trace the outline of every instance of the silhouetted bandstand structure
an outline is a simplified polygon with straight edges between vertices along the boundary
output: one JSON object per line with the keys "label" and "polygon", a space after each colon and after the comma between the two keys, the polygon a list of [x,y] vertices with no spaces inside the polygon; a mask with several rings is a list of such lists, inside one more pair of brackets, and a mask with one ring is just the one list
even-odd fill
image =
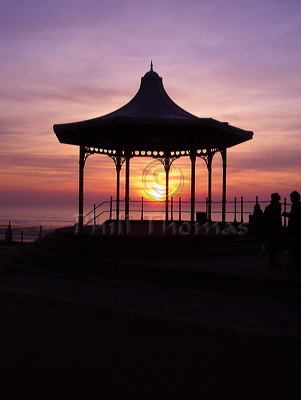
{"label": "silhouetted bandstand structure", "polygon": [[253,132],[240,129],[230,125],[226,122],[220,122],[211,118],[199,118],[181,108],[169,97],[164,88],[162,79],[153,69],[152,63],[150,69],[141,79],[140,87],[136,95],[124,106],[106,115],[93,119],[71,123],[54,125],[54,131],[58,139],[62,143],[79,146],[79,226],[83,226],[84,180],[84,168],[87,157],[92,154],[103,154],[112,158],[116,168],[116,218],[119,219],[120,197],[120,172],[125,163],[125,217],[130,215],[130,162],[133,157],[150,157],[160,160],[164,167],[166,175],[165,217],[168,221],[168,210],[169,174],[172,163],[177,159],[184,156],[189,157],[191,162],[190,215],[191,222],[195,221],[196,161],[199,157],[206,162],[208,173],[208,219],[211,220],[212,186],[212,161],[215,154],[220,152],[222,159],[222,221],[225,222],[226,208],[226,185],[227,149],[253,138]]}

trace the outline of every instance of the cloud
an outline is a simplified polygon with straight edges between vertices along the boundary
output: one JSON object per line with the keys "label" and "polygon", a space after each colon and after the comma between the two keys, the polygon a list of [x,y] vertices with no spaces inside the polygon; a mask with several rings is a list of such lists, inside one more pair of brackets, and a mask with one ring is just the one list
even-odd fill
{"label": "cloud", "polygon": [[[238,0],[201,2],[176,0],[159,1],[133,0],[106,0],[102,1],[64,0],[52,2],[5,0],[1,3],[0,29],[1,37],[0,139],[3,152],[0,162],[2,189],[13,193],[14,189],[28,193],[31,189],[37,194],[42,187],[46,194],[55,193],[58,199],[77,191],[78,147],[60,145],[52,129],[53,124],[77,121],[100,116],[119,108],[130,100],[139,88],[140,79],[149,68],[149,63],[152,58],[155,70],[164,78],[164,85],[171,98],[188,111],[201,117],[211,117],[254,132],[254,140],[229,150],[229,192],[258,190],[269,193],[272,185],[287,188],[286,178],[299,185],[300,111],[301,84],[299,79],[300,53],[300,2],[276,0],[272,3],[255,0],[251,2]],[[115,169],[112,161],[103,157],[89,157],[86,167],[87,198],[107,197],[115,193]],[[215,192],[220,195],[220,159],[215,160]],[[132,180],[139,182],[142,163],[132,162]],[[206,169],[199,168],[200,195],[204,196]],[[189,163],[184,163],[185,175],[185,195],[189,196]]]}

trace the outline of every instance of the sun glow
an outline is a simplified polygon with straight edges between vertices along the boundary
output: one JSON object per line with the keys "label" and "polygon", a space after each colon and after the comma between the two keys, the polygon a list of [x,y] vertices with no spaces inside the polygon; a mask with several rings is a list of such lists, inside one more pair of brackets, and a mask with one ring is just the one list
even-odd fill
{"label": "sun glow", "polygon": [[159,185],[156,185],[158,186],[153,188],[155,189],[147,191],[147,196],[153,200],[158,201],[166,200],[165,199],[165,189],[163,186]]}
{"label": "sun glow", "polygon": [[165,168],[167,168],[158,160],[153,160],[146,165],[142,171],[141,180],[142,181],[144,194],[149,198],[156,201],[161,201],[166,199],[166,191],[168,198],[174,198],[178,196],[181,192],[183,188],[184,182],[184,177],[181,169],[178,167],[172,165],[168,166],[169,170],[168,177],[168,190],[167,187],[167,176]]}

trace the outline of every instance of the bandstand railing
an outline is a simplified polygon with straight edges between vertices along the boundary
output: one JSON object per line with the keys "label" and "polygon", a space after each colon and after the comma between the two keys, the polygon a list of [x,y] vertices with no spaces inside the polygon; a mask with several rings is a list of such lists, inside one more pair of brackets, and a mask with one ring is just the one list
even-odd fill
{"label": "bandstand railing", "polygon": [[[244,223],[249,221],[249,215],[253,213],[255,204],[260,204],[262,211],[270,202],[270,200],[260,200],[257,195],[253,200],[247,200],[242,197],[238,198],[236,197],[232,200],[226,202],[226,222]],[[165,200],[160,201],[146,200],[143,196],[140,200],[130,200],[130,213],[129,217],[136,220],[165,219],[165,208],[166,204]],[[118,216],[116,212],[116,201],[111,196],[110,200],[102,202],[98,205],[94,205],[93,209],[84,216],[84,225],[95,224],[99,224],[108,219],[122,220],[126,218],[125,213],[124,201],[120,201],[119,212]],[[195,201],[196,219],[198,219],[198,215],[202,214],[203,220],[219,222],[222,220],[222,201],[212,201],[210,208],[208,198],[204,201]],[[169,208],[168,221],[190,221],[190,201],[185,201],[180,197],[177,199],[170,198],[169,203]],[[289,205],[285,197],[282,203],[282,211],[286,212]],[[283,217],[283,225],[287,226],[287,218]],[[211,219],[209,216],[209,209],[211,209]]]}

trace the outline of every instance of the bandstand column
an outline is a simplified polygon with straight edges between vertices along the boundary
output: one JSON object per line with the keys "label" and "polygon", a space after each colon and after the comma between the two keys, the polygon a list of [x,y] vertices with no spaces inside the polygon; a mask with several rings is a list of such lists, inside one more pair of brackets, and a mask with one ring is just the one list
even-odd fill
{"label": "bandstand column", "polygon": [[222,193],[222,223],[225,224],[226,220],[226,177],[227,159],[227,150],[225,147],[222,151],[221,149],[222,161],[223,165],[222,166],[223,170],[223,174]]}
{"label": "bandstand column", "polygon": [[208,215],[207,217],[209,222],[213,221],[212,220],[212,168],[213,154],[211,150],[210,152],[208,152],[207,164],[208,176]]}
{"label": "bandstand column", "polygon": [[130,164],[131,152],[126,152],[125,158],[126,166],[125,188],[125,219],[129,219],[130,203]]}
{"label": "bandstand column", "polygon": [[164,165],[164,167],[166,175],[166,186],[165,203],[165,220],[168,221],[168,217],[169,201],[169,178],[170,166],[169,159],[167,158],[165,158]]}
{"label": "bandstand column", "polygon": [[84,193],[84,175],[85,155],[85,146],[81,145],[80,147],[79,162],[79,186],[78,207],[78,223],[79,229],[83,229],[83,213]]}
{"label": "bandstand column", "polygon": [[196,173],[195,175],[196,163],[196,155],[195,151],[192,151],[190,154],[191,166],[191,200],[190,198],[191,204],[191,223],[194,223],[195,219],[195,181]]}
{"label": "bandstand column", "polygon": [[119,220],[120,206],[120,179],[121,165],[122,167],[121,161],[121,157],[119,156],[117,156],[116,161],[116,175],[117,173],[116,182],[116,220]]}

